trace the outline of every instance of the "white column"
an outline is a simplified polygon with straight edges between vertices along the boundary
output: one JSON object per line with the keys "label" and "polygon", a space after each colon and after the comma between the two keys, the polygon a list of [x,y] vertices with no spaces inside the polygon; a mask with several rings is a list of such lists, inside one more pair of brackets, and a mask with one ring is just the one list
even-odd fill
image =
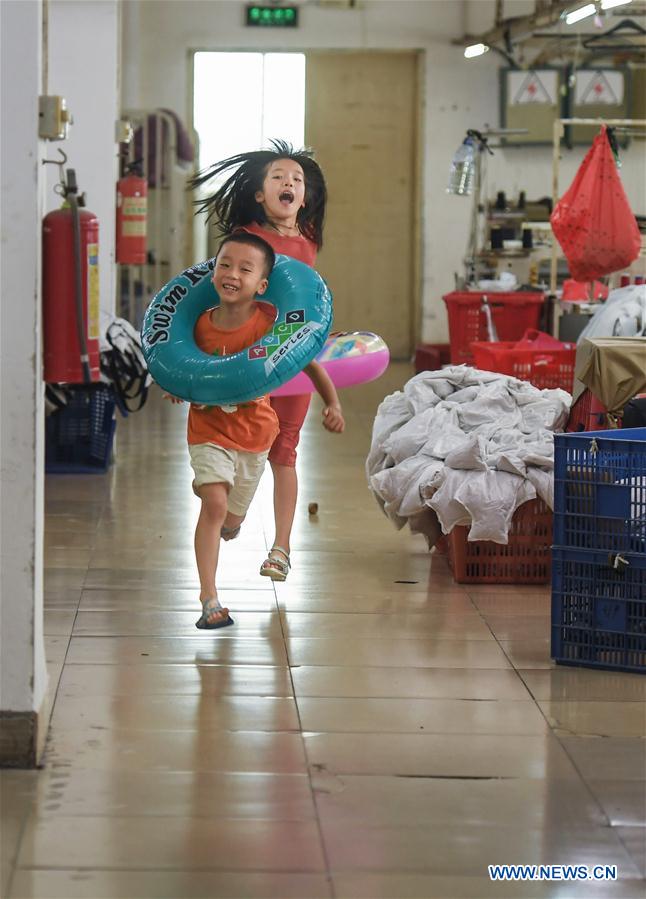
{"label": "white column", "polygon": [[47,684],[43,642],[43,603],[42,592],[44,496],[43,383],[41,373],[41,317],[40,278],[42,199],[42,158],[45,148],[38,139],[38,97],[41,90],[42,42],[42,6],[40,0],[1,0],[0,5],[1,28],[2,184],[2,260],[0,318],[1,361],[0,366],[0,542],[1,548],[0,613],[1,635],[0,730],[0,762],[25,766],[36,764],[38,739],[46,729],[46,716],[40,712]]}
{"label": "white column", "polygon": [[[60,147],[68,156],[68,166],[75,170],[80,191],[86,192],[87,206],[99,219],[99,263],[100,301],[103,320],[114,314],[116,293],[115,238],[115,202],[118,171],[118,145],[115,140],[115,124],[119,116],[120,26],[119,3],[115,0],[49,0],[48,21],[48,69],[49,93],[64,96],[74,120],[67,140],[50,145],[50,155],[54,158],[56,148]],[[60,198],[50,190],[57,180],[58,168],[48,165],[47,211],[60,207]]]}

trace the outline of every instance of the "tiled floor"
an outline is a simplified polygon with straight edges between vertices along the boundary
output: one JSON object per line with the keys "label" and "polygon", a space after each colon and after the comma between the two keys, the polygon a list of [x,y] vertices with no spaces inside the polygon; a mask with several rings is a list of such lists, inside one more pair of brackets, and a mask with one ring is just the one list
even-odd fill
{"label": "tiled floor", "polygon": [[[54,713],[44,770],[2,772],[2,895],[16,899],[220,898],[225,899],[483,899],[503,897],[642,899],[646,896],[646,790],[645,723],[646,677],[552,666],[549,659],[549,594],[545,588],[462,587],[454,583],[441,556],[429,555],[422,540],[391,528],[367,490],[363,468],[377,401],[409,377],[406,366],[395,366],[382,381],[345,393],[348,429],[343,438],[326,434],[312,413],[302,438],[301,499],[294,538],[293,569],[286,584],[276,586],[256,573],[271,538],[271,478],[267,476],[239,539],[223,546],[221,584],[237,626],[211,634],[194,630],[198,610],[191,540],[198,502],[191,494],[181,410],[153,398],[143,412],[118,423],[117,464],[108,475],[47,479],[46,630]],[[492,863],[618,865],[616,883],[491,883],[486,868]],[[319,503],[318,517],[306,515],[311,500]]]}

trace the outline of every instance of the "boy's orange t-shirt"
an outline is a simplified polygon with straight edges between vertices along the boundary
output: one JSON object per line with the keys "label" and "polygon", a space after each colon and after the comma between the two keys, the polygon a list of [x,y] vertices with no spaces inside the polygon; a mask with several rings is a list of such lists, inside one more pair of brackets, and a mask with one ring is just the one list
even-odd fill
{"label": "boy's orange t-shirt", "polygon": [[[208,443],[246,452],[264,452],[270,448],[279,430],[278,419],[269,402],[268,395],[239,405],[235,411],[227,412],[216,406],[201,408],[191,405],[188,418],[188,441],[190,445]],[[205,352],[215,355],[230,355],[252,345],[269,330],[274,320],[274,310],[268,305],[259,305],[248,321],[235,330],[226,330],[216,327],[210,320],[210,310],[199,316],[194,332],[197,345]]]}

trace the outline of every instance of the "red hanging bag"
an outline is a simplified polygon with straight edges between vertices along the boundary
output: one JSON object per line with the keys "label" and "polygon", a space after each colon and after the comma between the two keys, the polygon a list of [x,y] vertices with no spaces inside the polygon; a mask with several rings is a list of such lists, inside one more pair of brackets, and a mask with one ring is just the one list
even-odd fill
{"label": "red hanging bag", "polygon": [[582,163],[569,189],[557,204],[550,219],[554,233],[562,248],[573,278],[578,281],[590,281],[628,266],[639,256],[641,241],[638,226],[622,185],[609,141],[605,124]]}

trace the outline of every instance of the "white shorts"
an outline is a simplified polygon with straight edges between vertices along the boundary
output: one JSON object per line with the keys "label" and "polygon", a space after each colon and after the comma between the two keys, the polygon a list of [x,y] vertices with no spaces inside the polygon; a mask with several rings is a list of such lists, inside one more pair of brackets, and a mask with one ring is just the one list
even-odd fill
{"label": "white shorts", "polygon": [[195,476],[193,484],[194,488],[213,483],[225,483],[229,486],[228,509],[235,515],[244,516],[252,500],[263,472],[269,451],[261,453],[253,453],[224,448],[211,443],[189,445],[190,460]]}

